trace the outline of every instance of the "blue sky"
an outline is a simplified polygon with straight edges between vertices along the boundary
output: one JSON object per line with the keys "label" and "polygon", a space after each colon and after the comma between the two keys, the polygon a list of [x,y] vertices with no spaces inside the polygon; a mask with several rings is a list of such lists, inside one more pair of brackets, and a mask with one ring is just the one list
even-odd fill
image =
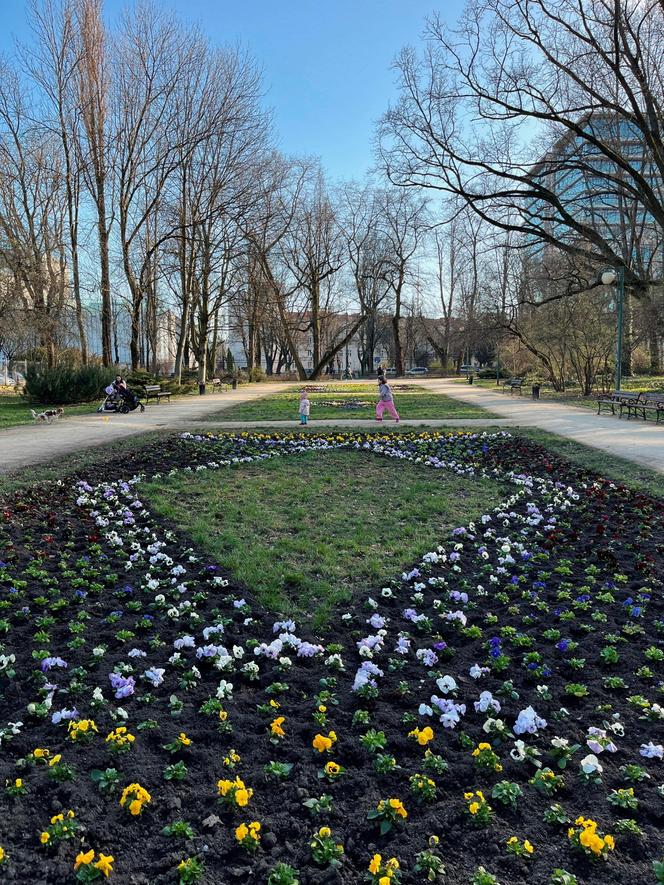
{"label": "blue sky", "polygon": [[[374,124],[396,93],[391,63],[402,45],[418,43],[427,16],[437,8],[452,23],[462,8],[462,0],[272,0],[172,0],[167,5],[187,20],[199,23],[216,44],[239,42],[251,51],[263,69],[268,102],[274,109],[279,145],[285,152],[320,156],[331,178],[360,178],[372,163],[372,139]],[[0,0],[0,49],[11,49],[12,35],[26,39],[26,0]],[[120,0],[105,0],[106,15],[111,21],[125,4]]]}

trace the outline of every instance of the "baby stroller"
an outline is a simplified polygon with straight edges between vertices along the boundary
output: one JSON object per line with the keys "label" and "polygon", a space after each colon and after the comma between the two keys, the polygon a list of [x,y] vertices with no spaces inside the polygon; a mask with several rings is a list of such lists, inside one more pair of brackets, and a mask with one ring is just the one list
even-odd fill
{"label": "baby stroller", "polygon": [[106,397],[97,410],[99,413],[118,412],[116,413],[126,414],[140,408],[141,413],[145,411],[145,406],[141,403],[137,394],[133,391],[129,389],[118,389],[114,385],[110,385],[104,389]]}

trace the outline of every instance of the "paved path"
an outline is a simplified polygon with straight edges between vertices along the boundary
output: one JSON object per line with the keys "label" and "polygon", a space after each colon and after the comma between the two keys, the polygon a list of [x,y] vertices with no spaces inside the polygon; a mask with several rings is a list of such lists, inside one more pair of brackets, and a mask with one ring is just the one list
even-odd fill
{"label": "paved path", "polygon": [[74,416],[49,425],[23,425],[0,431],[0,473],[6,473],[23,467],[45,462],[61,457],[65,459],[68,453],[101,445],[121,439],[156,430],[182,429],[187,426],[201,426],[201,419],[237,404],[244,403],[271,393],[281,392],[293,385],[274,383],[242,385],[236,391],[178,398],[169,403],[150,403],[142,414],[138,410],[127,415],[94,413],[88,416]]}
{"label": "paved path", "polygon": [[[286,383],[269,383],[243,386],[236,391],[177,399],[169,404],[150,404],[144,414],[76,416],[50,426],[25,425],[0,432],[0,473],[60,458],[66,459],[66,454],[155,430],[240,429],[297,428],[297,421],[228,422],[209,420],[209,416],[226,408],[274,393],[278,393],[298,386]],[[627,459],[664,473],[664,426],[643,422],[620,420],[610,415],[596,416],[592,410],[522,397],[513,397],[479,387],[442,379],[419,380],[415,382],[431,393],[439,393],[490,410],[496,417],[461,419],[402,420],[401,427],[441,429],[447,427],[521,426],[538,428]],[[361,419],[313,420],[311,427],[361,429],[376,428],[375,421]],[[387,419],[381,426],[388,430],[393,424]]]}
{"label": "paved path", "polygon": [[544,400],[534,401],[528,396],[514,396],[480,387],[443,379],[431,379],[423,383],[431,393],[442,393],[461,401],[485,408],[501,418],[507,419],[513,424],[541,429],[627,459],[664,473],[664,426],[647,421],[619,419],[609,414],[597,415],[593,410],[561,404]]}

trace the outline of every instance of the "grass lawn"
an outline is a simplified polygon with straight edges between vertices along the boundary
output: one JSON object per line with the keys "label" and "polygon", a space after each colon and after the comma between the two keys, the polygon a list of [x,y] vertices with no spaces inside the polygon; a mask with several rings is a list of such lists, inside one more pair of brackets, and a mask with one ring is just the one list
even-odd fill
{"label": "grass lawn", "polygon": [[[493,418],[493,414],[479,407],[458,401],[444,395],[411,391],[400,393],[397,384],[394,393],[396,408],[403,419],[438,419]],[[310,421],[315,423],[316,419],[345,420],[374,418],[377,398],[375,386],[362,385],[365,389],[350,394],[338,392],[314,393],[309,394],[311,405]],[[232,421],[275,420],[298,420],[299,391],[295,391],[269,396],[234,406],[209,416],[209,420]]]}
{"label": "grass lawn", "polygon": [[[36,404],[29,402],[20,396],[12,395],[0,395],[0,429],[5,429],[14,426],[28,424],[32,424],[33,420],[30,409],[39,412],[47,408],[53,408],[53,404]],[[102,398],[98,401],[64,406],[65,412],[62,420],[70,416],[94,413]]]}
{"label": "grass lawn", "polygon": [[462,478],[399,461],[392,461],[354,452],[306,453],[224,471],[176,476],[141,486],[141,494],[160,515],[173,521],[218,562],[254,591],[267,608],[285,615],[311,617],[315,627],[323,627],[333,607],[349,600],[353,590],[382,585],[443,540],[450,529],[483,513],[502,499],[506,488],[496,481]]}

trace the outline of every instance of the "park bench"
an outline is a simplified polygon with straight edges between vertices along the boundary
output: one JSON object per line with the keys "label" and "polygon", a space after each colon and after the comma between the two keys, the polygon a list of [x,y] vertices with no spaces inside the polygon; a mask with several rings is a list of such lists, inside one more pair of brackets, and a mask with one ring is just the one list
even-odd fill
{"label": "park bench", "polygon": [[656,423],[659,423],[660,418],[664,413],[664,392],[636,392],[612,391],[614,392],[598,395],[598,414],[600,414],[603,408],[608,409],[615,415],[617,406],[619,410],[619,417],[623,417],[623,412],[626,412],[628,421],[631,417],[642,417],[646,421],[648,413],[653,413],[656,418]]}
{"label": "park bench", "polygon": [[223,378],[215,378],[211,379],[212,390],[213,392],[218,389],[220,391],[227,390],[231,386],[234,390],[237,386],[237,380],[231,376],[226,376]]}
{"label": "park bench", "polygon": [[502,388],[504,393],[508,388],[510,391],[511,396],[516,389],[521,396],[522,392],[522,387],[524,382],[524,378],[511,378],[502,382]]}
{"label": "park bench", "polygon": [[642,417],[646,421],[648,413],[654,413],[656,420],[659,424],[660,416],[664,415],[664,392],[651,391],[639,393],[636,399],[631,399],[626,405],[628,412],[628,418],[632,416],[637,417]]}
{"label": "park bench", "polygon": [[653,412],[656,417],[656,423],[658,424],[661,416],[664,416],[664,392],[649,392],[642,395],[642,399],[638,407],[646,421],[648,412]]}
{"label": "park bench", "polygon": [[622,402],[621,397],[621,393],[617,391],[614,391],[609,393],[609,392],[600,394],[597,399],[598,405],[598,410],[597,414],[600,415],[603,409],[609,410],[615,415],[616,406],[620,407]]}
{"label": "park bench", "polygon": [[151,399],[155,399],[160,403],[162,398],[166,398],[170,403],[171,392],[162,390],[160,384],[154,385],[142,385],[145,392],[145,398],[147,403]]}
{"label": "park bench", "polygon": [[610,393],[600,394],[598,397],[598,416],[603,408],[611,410],[612,414],[616,415],[616,406],[619,410],[619,417],[622,418],[624,410],[627,410],[627,417],[630,418],[633,410],[639,401],[641,394],[637,392],[614,391]]}

